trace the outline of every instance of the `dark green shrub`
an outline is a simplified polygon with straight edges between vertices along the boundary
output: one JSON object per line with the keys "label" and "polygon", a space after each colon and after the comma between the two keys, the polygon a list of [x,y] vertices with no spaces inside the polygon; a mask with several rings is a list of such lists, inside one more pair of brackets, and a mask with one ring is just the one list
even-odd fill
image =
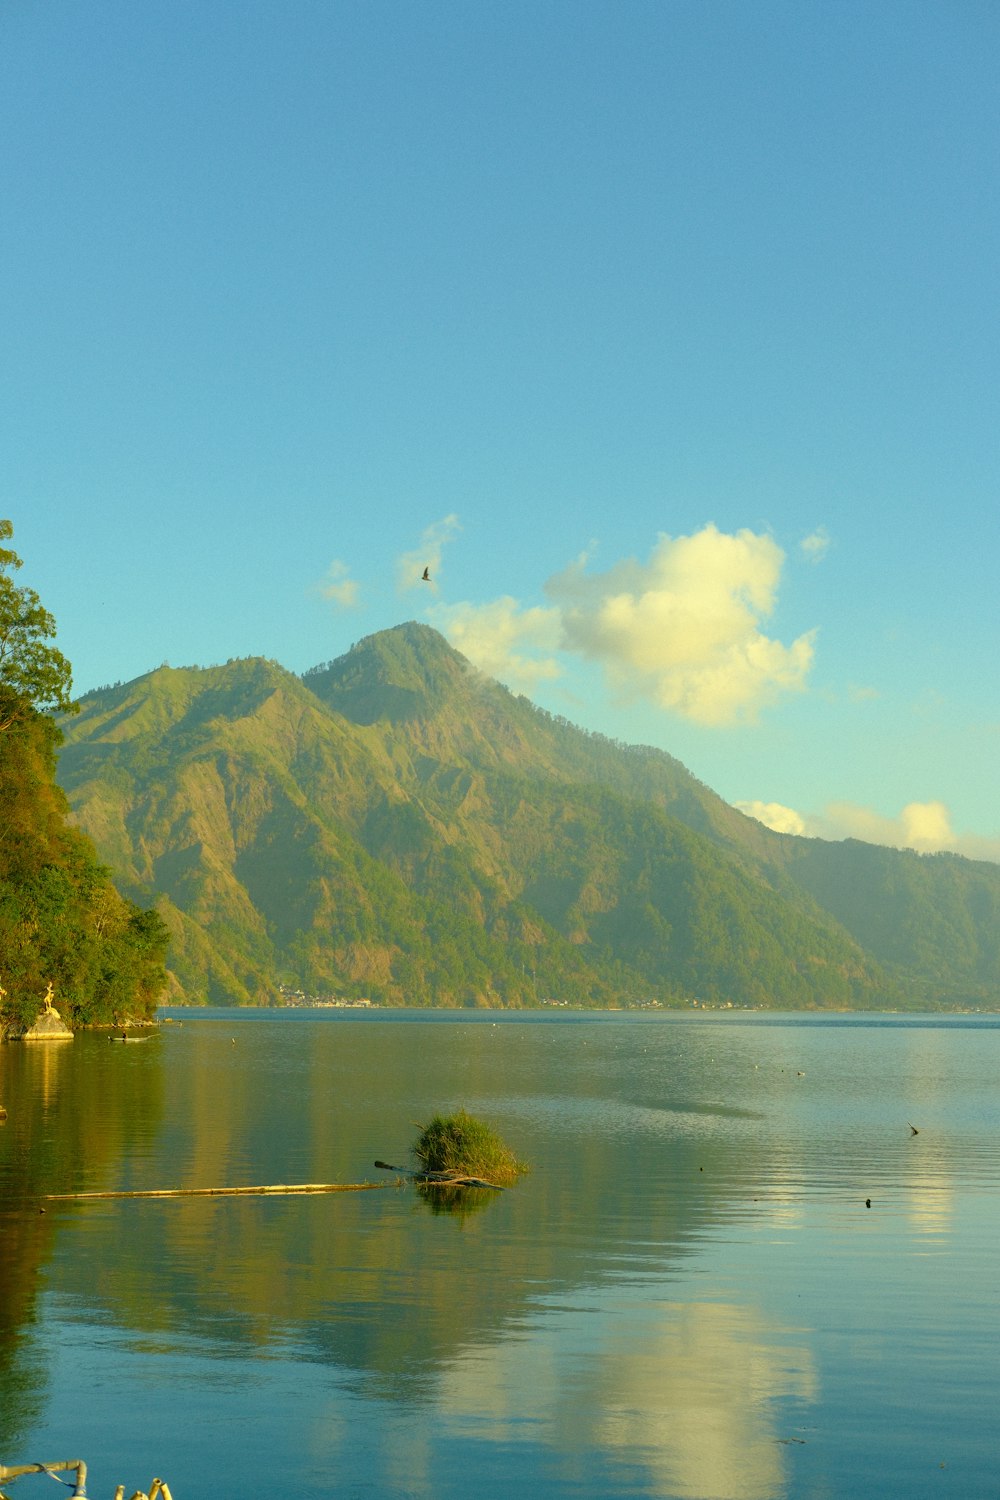
{"label": "dark green shrub", "polygon": [[510,1186],[527,1169],[488,1124],[462,1110],[451,1116],[436,1115],[423,1127],[413,1148],[413,1154],[422,1172],[452,1172],[478,1177],[501,1186]]}

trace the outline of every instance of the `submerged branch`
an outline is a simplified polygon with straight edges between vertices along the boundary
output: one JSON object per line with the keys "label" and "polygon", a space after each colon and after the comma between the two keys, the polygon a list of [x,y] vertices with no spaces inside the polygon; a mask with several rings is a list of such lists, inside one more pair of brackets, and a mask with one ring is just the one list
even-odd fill
{"label": "submerged branch", "polygon": [[428,1170],[414,1171],[376,1160],[374,1164],[376,1168],[397,1173],[415,1182],[427,1185],[446,1187],[475,1187],[503,1191],[503,1185],[463,1173],[457,1170],[448,1170],[438,1171]]}

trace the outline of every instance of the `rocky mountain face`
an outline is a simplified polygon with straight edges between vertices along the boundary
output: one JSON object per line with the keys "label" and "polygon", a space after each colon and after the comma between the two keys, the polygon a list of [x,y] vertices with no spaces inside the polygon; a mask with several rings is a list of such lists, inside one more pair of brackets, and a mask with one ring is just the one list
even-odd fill
{"label": "rocky mountain face", "polygon": [[989,1003],[1000,998],[1000,866],[779,835],[737,812],[664,752],[609,742],[548,714],[480,674],[430,627],[409,623],[365,639],[338,660],[297,677],[270,661],[252,658],[209,669],[159,669],[131,683],[89,694],[65,727],[58,772],[76,818],[133,900],[155,900],[171,931],[172,999],[216,1003],[267,1003],[282,984],[316,994],[416,1005],[532,1005],[546,999],[601,1005],[704,1001],[800,1008]]}

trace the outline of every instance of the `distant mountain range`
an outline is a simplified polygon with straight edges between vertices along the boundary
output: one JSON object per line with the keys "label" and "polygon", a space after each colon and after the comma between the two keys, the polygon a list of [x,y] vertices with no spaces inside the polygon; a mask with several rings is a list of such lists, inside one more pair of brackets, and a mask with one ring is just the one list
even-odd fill
{"label": "distant mountain range", "polygon": [[596,1006],[704,1002],[805,1008],[1000,1005],[1000,865],[776,834],[732,808],[665,752],[612,742],[550,715],[481,674],[429,627],[412,623],[365,638],[341,658],[298,677],[270,661],[250,658],[207,669],[159,669],[128,684],[87,694],[77,717],[66,719],[58,773],[75,815],[127,896],[157,904],[173,935],[169,962],[173,1001],[247,1004],[272,1002],[281,984],[313,994],[420,1006],[533,1005],[549,999]]}

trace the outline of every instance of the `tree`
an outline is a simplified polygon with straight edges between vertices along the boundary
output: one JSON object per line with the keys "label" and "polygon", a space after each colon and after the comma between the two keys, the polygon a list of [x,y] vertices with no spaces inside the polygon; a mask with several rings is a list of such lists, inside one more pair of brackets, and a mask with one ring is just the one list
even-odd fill
{"label": "tree", "polygon": [[[70,663],[49,641],[56,633],[54,618],[42,605],[35,590],[16,586],[10,575],[22,567],[22,559],[13,551],[0,545],[0,732],[30,712],[76,712],[76,707],[70,697],[72,678]],[[11,520],[0,519],[0,543],[14,535]]]}

